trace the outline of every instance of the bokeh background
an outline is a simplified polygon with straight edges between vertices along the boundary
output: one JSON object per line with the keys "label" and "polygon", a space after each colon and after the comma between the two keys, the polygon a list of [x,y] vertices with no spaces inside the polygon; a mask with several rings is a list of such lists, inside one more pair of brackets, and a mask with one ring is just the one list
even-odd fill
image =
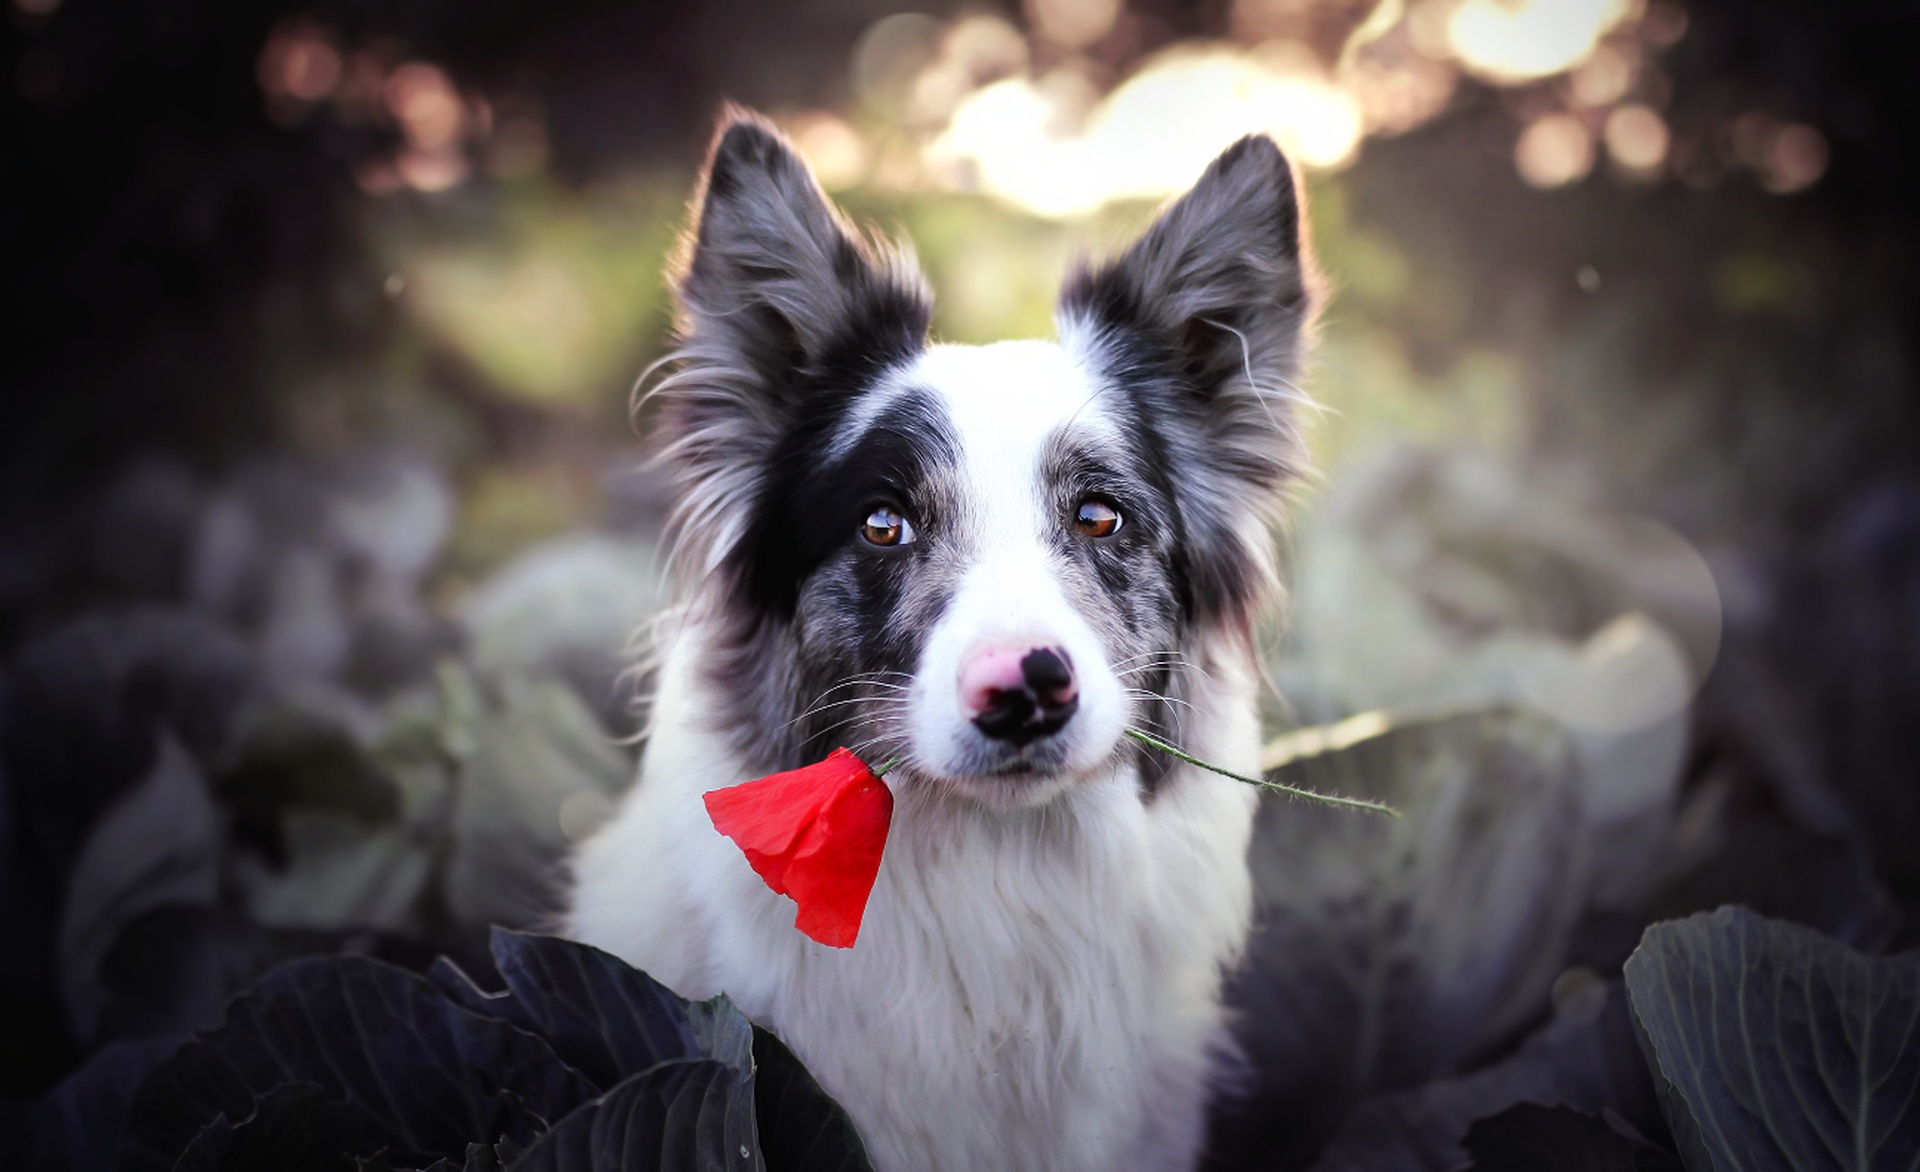
{"label": "bokeh background", "polygon": [[111,1046],[159,1045],[217,1017],[223,999],[282,957],[352,949],[417,966],[442,951],[483,972],[485,925],[543,923],[566,848],[596,827],[630,776],[636,728],[628,641],[666,596],[657,538],[664,497],[629,396],[672,320],[663,273],[719,103],[730,98],[773,116],[856,217],[911,236],[938,292],[937,335],[966,343],[1050,333],[1054,291],[1073,258],[1115,249],[1240,133],[1271,131],[1304,175],[1314,245],[1330,291],[1309,381],[1317,475],[1302,487],[1288,555],[1293,614],[1272,640],[1271,764],[1315,782],[1384,795],[1415,812],[1398,830],[1269,807],[1257,860],[1267,908],[1240,999],[1263,1078],[1252,1109],[1219,1125],[1223,1161],[1306,1167],[1370,1101],[1482,1068],[1551,1023],[1593,1012],[1646,922],[1735,899],[1873,951],[1920,944],[1920,489],[1914,365],[1920,8],[1878,0],[1084,0],[902,5],[891,0],[273,2],[6,0],[0,154],[5,343],[0,359],[0,841],[3,845],[0,1094],[26,1105]]}

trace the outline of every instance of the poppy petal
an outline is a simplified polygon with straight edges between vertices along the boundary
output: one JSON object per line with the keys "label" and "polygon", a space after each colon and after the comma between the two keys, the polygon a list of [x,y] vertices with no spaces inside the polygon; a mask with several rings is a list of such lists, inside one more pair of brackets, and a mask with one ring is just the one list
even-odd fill
{"label": "poppy petal", "polygon": [[792,897],[797,905],[796,928],[817,941],[837,947],[853,946],[879,867],[891,819],[892,793],[853,752],[841,747],[820,763],[702,795],[714,827],[739,845],[749,864],[774,892]]}

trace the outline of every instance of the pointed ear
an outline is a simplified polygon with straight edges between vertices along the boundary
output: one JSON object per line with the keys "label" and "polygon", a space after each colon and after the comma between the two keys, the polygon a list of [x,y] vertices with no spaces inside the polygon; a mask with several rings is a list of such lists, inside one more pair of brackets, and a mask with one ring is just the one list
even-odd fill
{"label": "pointed ear", "polygon": [[1283,480],[1298,457],[1293,405],[1302,397],[1294,388],[1312,312],[1311,273],[1302,249],[1300,207],[1289,163],[1269,137],[1249,135],[1220,155],[1188,193],[1172,204],[1133,246],[1112,262],[1072,274],[1063,292],[1060,310],[1064,333],[1092,330],[1094,347],[1154,355],[1175,373],[1190,403],[1204,413],[1217,436],[1241,456],[1282,461],[1275,475]]}
{"label": "pointed ear", "polygon": [[670,357],[675,369],[653,389],[661,395],[660,455],[676,474],[677,493],[672,522],[676,564],[697,576],[711,570],[733,547],[760,492],[763,472],[801,400],[816,394],[852,396],[885,368],[908,360],[923,347],[931,315],[930,295],[908,253],[858,236],[828,202],[810,172],[775,129],[747,111],[727,109],[696,195],[697,218],[684,243],[676,281],[679,345]]}
{"label": "pointed ear", "polygon": [[866,241],[832,208],[809,170],[774,127],[746,111],[729,108],[712,149],[697,198],[699,212],[677,286],[683,337],[706,355],[727,355],[756,374],[765,392],[780,398],[808,373],[847,361],[863,367],[906,355],[922,344],[932,312],[925,282],[905,252]]}

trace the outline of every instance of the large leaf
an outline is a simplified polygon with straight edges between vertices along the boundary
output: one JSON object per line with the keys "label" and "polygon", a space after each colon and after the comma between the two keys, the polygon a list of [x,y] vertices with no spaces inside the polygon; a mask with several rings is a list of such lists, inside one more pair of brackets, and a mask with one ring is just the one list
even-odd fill
{"label": "large leaf", "polygon": [[640,538],[587,532],[570,534],[532,546],[468,594],[460,604],[459,616],[476,670],[484,675],[527,674],[557,676],[567,682],[610,728],[624,734],[635,729],[631,708],[636,689],[621,679],[633,661],[626,651],[635,631],[668,600],[661,554],[653,543]]}
{"label": "large leaf", "polygon": [[165,608],[142,608],[102,613],[75,622],[29,644],[19,656],[7,696],[10,710],[5,748],[19,823],[14,829],[54,873],[64,874],[72,853],[104,805],[150,772],[156,750],[154,730],[167,727],[195,760],[206,761],[223,748],[234,714],[257,684],[253,656],[233,633],[204,617]]}
{"label": "large leaf", "polygon": [[363,823],[390,822],[401,813],[401,794],[365,744],[373,717],[354,697],[313,683],[271,698],[236,722],[235,743],[215,778],[223,803],[254,818],[268,817],[287,807],[321,808]]}
{"label": "large leaf", "polygon": [[1683,1172],[1680,1163],[1670,1155],[1615,1128],[1603,1118],[1562,1107],[1521,1104],[1472,1125],[1464,1144],[1473,1159],[1471,1172],[1599,1172]]}
{"label": "large leaf", "polygon": [[264,926],[288,929],[366,928],[392,932],[419,932],[418,902],[430,876],[433,844],[428,834],[414,827],[394,825],[371,827],[329,811],[293,809],[277,818],[287,858],[281,869],[249,859],[236,868],[250,917]]}
{"label": "large leaf", "polygon": [[589,1168],[596,1172],[763,1172],[755,1132],[751,1076],[722,1061],[691,1059],[664,1063],[627,1079],[602,1098],[585,1105],[555,1125],[509,1166],[512,1172],[570,1172]]}
{"label": "large leaf", "polygon": [[571,940],[495,929],[492,944],[494,960],[509,988],[505,993],[485,994],[448,962],[436,965],[431,976],[447,993],[475,1011],[507,1020],[547,1039],[561,1057],[605,1089],[664,1063],[698,1059],[718,1060],[743,1077],[750,1076],[765,1165],[776,1172],[871,1172],[864,1146],[845,1111],[819,1085],[777,1037],[750,1024],[724,996],[705,1002],[689,1002],[608,953]]}
{"label": "large leaf", "polygon": [[1920,951],[1878,959],[1859,954],[1807,929],[1763,918],[1743,908],[1729,907],[1650,928],[1626,966],[1626,982],[1647,1055],[1659,1078],[1663,1108],[1691,1172],[1845,1169],[1855,1172],[1911,1172],[1920,1158]]}
{"label": "large leaf", "polygon": [[252,1113],[236,1121],[221,1113],[199,1130],[173,1167],[174,1172],[336,1172],[347,1163],[342,1153],[362,1154],[381,1152],[386,1148],[386,1137],[369,1114],[352,1105],[332,1102],[320,1088],[308,1083],[288,1083],[274,1088],[256,1099]]}
{"label": "large leaf", "polygon": [[754,1028],[753,1054],[757,1068],[755,1078],[755,1101],[762,1155],[770,1172],[873,1172],[864,1144],[850,1117],[836,1101],[829,1097],[786,1045],[771,1032]]}
{"label": "large leaf", "polygon": [[1483,1070],[1370,1099],[1351,1114],[1314,1166],[1320,1172],[1343,1172],[1348,1169],[1438,1172],[1458,1168],[1464,1159],[1463,1139],[1474,1122],[1522,1103],[1559,1104],[1590,1111],[1612,1108],[1640,1128],[1657,1129],[1661,1123],[1651,1080],[1638,1049],[1623,987],[1594,980],[1512,1055]]}
{"label": "large leaf", "polygon": [[1901,911],[1874,879],[1860,846],[1781,827],[1750,827],[1732,834],[1716,853],[1665,883],[1644,906],[1645,922],[1679,918],[1736,902],[1768,917],[1807,926],[1850,946],[1877,952],[1900,927]]}
{"label": "large leaf", "polygon": [[9,1133],[6,1141],[10,1151],[28,1167],[50,1172],[104,1172],[113,1167],[114,1148],[136,1087],[173,1051],[177,1043],[171,1040],[131,1040],[107,1044],[22,1115],[23,1131]]}
{"label": "large leaf", "polygon": [[528,925],[553,913],[554,869],[571,844],[562,815],[568,799],[578,797],[603,808],[631,780],[632,764],[571,689],[553,681],[507,676],[497,681],[498,703],[473,727],[471,752],[465,757],[452,820],[453,846],[447,865],[447,903],[458,918],[472,924]]}
{"label": "large leaf", "polygon": [[494,959],[512,995],[498,1003],[509,1019],[546,1038],[560,1056],[604,1089],[663,1062],[709,1057],[726,1063],[743,1075],[752,1073],[751,1026],[724,996],[707,1003],[691,1003],[610,954],[578,942],[495,929],[492,944]]}
{"label": "large leaf", "polygon": [[1223,1146],[1275,1157],[1280,1166],[1306,1161],[1360,1096],[1426,1082],[1489,1053],[1542,1015],[1588,890],[1587,839],[1580,822],[1579,778],[1566,741],[1551,724],[1522,714],[1493,714],[1405,724],[1341,749],[1301,759],[1282,772],[1287,782],[1390,802],[1405,816],[1390,820],[1297,802],[1269,801],[1260,810],[1252,853],[1260,915],[1245,971],[1231,990],[1245,1022],[1242,1039],[1262,1084],[1250,1097],[1261,1106],[1219,1136]]}
{"label": "large leaf", "polygon": [[594,1088],[539,1038],[458,1005],[423,978],[377,961],[346,957],[292,962],[270,973],[257,988],[234,1002],[223,1025],[190,1041],[145,1083],[130,1114],[123,1150],[127,1170],[169,1168],[202,1127],[223,1115],[230,1121],[250,1118],[257,1100],[285,1083],[312,1083],[332,1102],[354,1105],[397,1148],[427,1158],[463,1151],[469,1142],[509,1137],[524,1144],[545,1125],[594,1095]]}
{"label": "large leaf", "polygon": [[[10,666],[0,738],[7,788],[7,836],[1,853],[8,946],[0,949],[0,982],[16,1015],[7,1027],[14,1052],[34,1055],[27,1065],[39,1068],[20,1090],[75,1061],[65,1023],[75,999],[66,992],[70,972],[85,985],[87,964],[60,961],[61,916],[76,859],[105,810],[155,772],[163,728],[192,760],[204,762],[222,749],[234,713],[256,684],[253,656],[233,634],[205,618],[163,607],[107,611],[70,623],[26,644]],[[69,916],[68,941],[92,956],[111,941],[111,926],[96,915]],[[80,1017],[89,1017],[84,989]]]}
{"label": "large leaf", "polygon": [[127,927],[149,911],[168,905],[211,907],[217,895],[221,825],[198,768],[171,734],[161,733],[155,760],[146,778],[107,812],[86,840],[69,881],[59,929],[58,948],[62,989],[73,1034],[84,1042],[93,1038],[108,994],[100,982],[101,965]]}
{"label": "large leaf", "polygon": [[103,997],[99,1032],[102,1037],[161,1037],[176,1040],[220,1022],[230,996],[252,983],[290,948],[302,947],[298,942],[278,941],[256,925],[222,909],[174,904],[157,909],[128,924],[101,963],[97,985]]}
{"label": "large leaf", "polygon": [[1720,640],[1720,598],[1713,573],[1685,538],[1649,520],[1603,515],[1484,452],[1395,448],[1355,460],[1303,516],[1291,643],[1279,671],[1288,698],[1318,716],[1370,711],[1453,712],[1515,706],[1548,716],[1567,733],[1584,779],[1582,817],[1591,840],[1591,896],[1602,906],[1631,910],[1658,876],[1676,844],[1669,833],[1688,741],[1688,711],[1695,688],[1714,662]]}

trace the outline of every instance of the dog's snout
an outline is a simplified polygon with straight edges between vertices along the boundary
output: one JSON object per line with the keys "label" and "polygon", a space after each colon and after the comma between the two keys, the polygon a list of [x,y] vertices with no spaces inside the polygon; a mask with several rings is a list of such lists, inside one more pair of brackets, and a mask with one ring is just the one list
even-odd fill
{"label": "dog's snout", "polygon": [[1064,649],[1051,647],[1030,648],[994,648],[978,652],[966,662],[961,671],[960,698],[967,715],[984,735],[1020,745],[1059,731],[1077,711],[1079,698],[1071,661]]}

